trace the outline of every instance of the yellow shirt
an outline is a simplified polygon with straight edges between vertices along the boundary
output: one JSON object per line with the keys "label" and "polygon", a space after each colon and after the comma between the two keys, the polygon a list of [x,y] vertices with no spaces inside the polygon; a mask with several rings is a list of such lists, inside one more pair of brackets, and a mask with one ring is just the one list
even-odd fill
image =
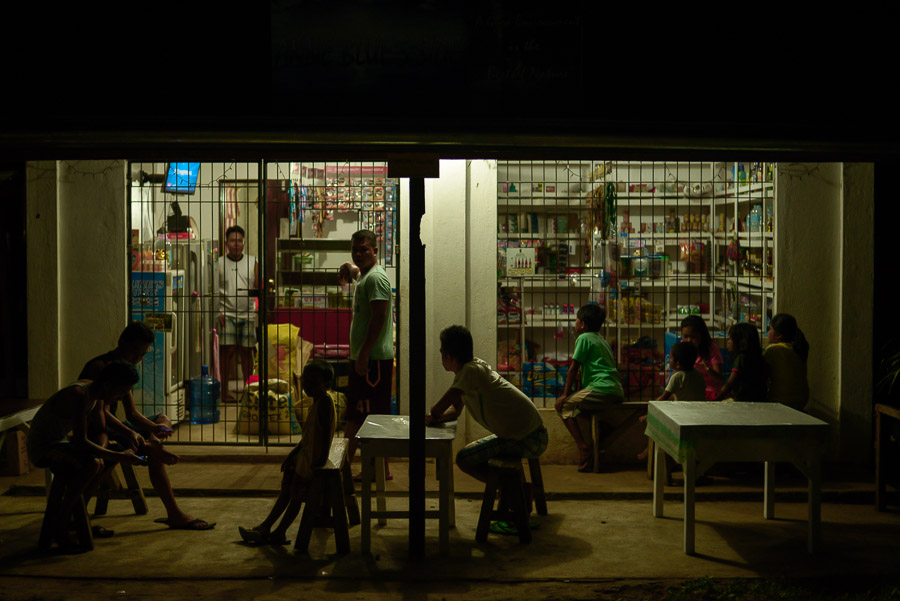
{"label": "yellow shirt", "polygon": [[763,353],[763,358],[768,370],[769,383],[767,397],[769,401],[781,403],[802,411],[808,402],[810,392],[807,377],[807,366],[788,343],[776,343],[768,346]]}

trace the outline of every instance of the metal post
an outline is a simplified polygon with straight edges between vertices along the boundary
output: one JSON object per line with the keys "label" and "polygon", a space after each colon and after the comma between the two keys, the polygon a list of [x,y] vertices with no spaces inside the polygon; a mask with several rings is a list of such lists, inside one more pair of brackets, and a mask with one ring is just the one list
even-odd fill
{"label": "metal post", "polygon": [[410,182],[410,223],[409,246],[409,301],[411,309],[409,319],[410,358],[409,362],[410,426],[409,495],[409,550],[411,558],[420,559],[424,557],[425,545],[425,420],[426,407],[425,398],[425,325],[425,248],[421,240],[421,221],[425,211],[425,196],[424,177],[411,177]]}

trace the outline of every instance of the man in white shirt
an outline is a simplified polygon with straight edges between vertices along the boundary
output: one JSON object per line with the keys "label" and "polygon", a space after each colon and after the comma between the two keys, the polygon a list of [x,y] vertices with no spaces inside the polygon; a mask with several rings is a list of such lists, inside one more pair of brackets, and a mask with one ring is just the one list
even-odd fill
{"label": "man in white shirt", "polygon": [[255,257],[243,254],[244,244],[244,230],[238,225],[227,228],[225,243],[227,254],[217,260],[218,283],[219,341],[220,345],[222,401],[234,402],[229,386],[232,374],[236,369],[235,354],[240,360],[243,380],[250,378],[252,362],[252,353],[256,345],[256,335],[257,319],[255,300],[249,294],[249,290],[258,290],[258,265]]}

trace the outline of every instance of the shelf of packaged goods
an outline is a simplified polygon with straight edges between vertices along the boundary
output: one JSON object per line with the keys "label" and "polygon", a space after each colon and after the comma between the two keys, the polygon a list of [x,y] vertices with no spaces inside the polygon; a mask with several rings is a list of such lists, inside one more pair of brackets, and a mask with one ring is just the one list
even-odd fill
{"label": "shelf of packaged goods", "polygon": [[619,288],[631,288],[635,289],[652,288],[676,288],[706,286],[710,286],[710,281],[705,275],[682,275],[674,274],[656,278],[619,278]]}
{"label": "shelf of packaged goods", "polygon": [[570,278],[560,279],[552,279],[541,276],[529,276],[518,278],[505,278],[498,280],[499,286],[507,288],[556,289],[589,289],[591,286],[591,281],[589,277],[580,277],[573,282]]}
{"label": "shelf of packaged goods", "polygon": [[736,199],[739,202],[759,200],[769,200],[774,199],[774,184],[771,182],[764,182],[742,185],[729,188],[722,193],[718,194],[714,197],[714,204],[718,206],[721,205],[732,205]]}
{"label": "shelf of packaged goods", "polygon": [[674,232],[666,233],[653,233],[649,232],[641,233],[636,232],[627,234],[619,233],[618,235],[620,239],[629,239],[642,240],[646,242],[670,241],[674,244],[683,241],[694,240],[704,238],[712,238],[713,233],[706,231],[688,231],[679,233]]}
{"label": "shelf of packaged goods", "polygon": [[498,240],[578,240],[584,237],[581,233],[546,233],[542,232],[532,233],[504,233],[502,232],[497,234]]}
{"label": "shelf of packaged goods", "polygon": [[520,322],[498,322],[497,327],[500,328],[518,328],[523,324]]}
{"label": "shelf of packaged goods", "polygon": [[[668,329],[679,329],[684,318],[688,316],[687,314],[678,314],[672,313],[669,318],[665,320],[665,327]],[[709,324],[711,318],[710,314],[695,314],[702,318]]]}
{"label": "shelf of packaged goods", "polygon": [[608,324],[610,328],[627,329],[640,329],[649,330],[666,329],[668,326],[664,323],[647,323],[643,322],[629,323],[621,323],[609,319]]}
{"label": "shelf of packaged goods", "polygon": [[716,287],[723,290],[731,290],[737,287],[738,292],[743,292],[761,294],[769,294],[774,292],[774,285],[771,280],[761,281],[759,277],[745,276],[728,276],[724,279],[716,279],[715,282]]}
{"label": "shelf of packaged goods", "polygon": [[565,316],[553,317],[549,316],[544,318],[529,319],[530,316],[526,316],[525,327],[541,328],[547,327],[546,328],[562,326],[565,327],[570,327],[574,326],[575,319],[575,315],[563,315]]}
{"label": "shelf of packaged goods", "polygon": [[[587,203],[577,197],[571,196],[539,197],[510,197],[501,195],[498,198],[497,208],[499,213],[522,212],[557,212],[586,210],[589,208]],[[558,200],[568,199],[575,202],[556,202],[552,203],[540,202],[534,201],[543,201],[544,198],[552,198]]]}
{"label": "shelf of packaged goods", "polygon": [[[771,232],[743,232],[738,234],[738,242],[741,247],[750,248],[761,248],[765,246],[772,246],[774,242],[774,234]],[[716,242],[723,245],[729,245],[733,239],[733,234],[717,233],[715,237]]]}

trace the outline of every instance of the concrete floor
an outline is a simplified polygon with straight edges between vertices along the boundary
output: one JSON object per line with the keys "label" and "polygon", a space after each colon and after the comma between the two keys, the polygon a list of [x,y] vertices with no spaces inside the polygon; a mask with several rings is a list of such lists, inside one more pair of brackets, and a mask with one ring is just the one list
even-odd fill
{"label": "concrete floor", "polygon": [[[822,551],[815,557],[807,556],[805,486],[790,470],[781,470],[775,520],[762,519],[761,489],[754,476],[714,479],[714,485],[698,488],[696,556],[682,553],[682,508],[677,487],[667,488],[666,518],[651,517],[650,482],[643,471],[627,470],[604,474],[578,474],[572,466],[542,466],[549,495],[549,515],[542,518],[531,545],[520,545],[515,537],[491,535],[485,544],[473,541],[481,493],[477,483],[457,472],[457,520],[448,557],[438,555],[436,521],[427,521],[425,558],[409,559],[406,524],[397,519],[373,528],[372,556],[359,554],[359,527],[351,528],[351,554],[336,556],[333,538],[324,530],[315,532],[308,555],[296,555],[291,547],[248,547],[241,542],[236,526],[256,524],[269,510],[278,484],[278,465],[262,456],[255,464],[244,457],[227,462],[185,461],[170,470],[184,509],[219,525],[207,532],[170,531],[152,520],[165,514],[158,497],[148,495],[149,515],[135,516],[128,501],[111,501],[109,514],[93,522],[116,531],[114,538],[95,541],[95,551],[75,556],[41,555],[35,549],[45,500],[37,494],[43,475],[38,472],[16,478],[0,478],[0,524],[0,586],[25,593],[55,582],[70,592],[83,589],[85,599],[101,589],[170,591],[176,582],[184,586],[171,594],[234,598],[235,589],[253,589],[253,598],[278,598],[277,590],[289,597],[291,588],[272,587],[274,582],[304,583],[306,592],[319,591],[323,597],[336,592],[406,593],[406,587],[421,587],[421,598],[462,598],[503,583],[534,583],[509,598],[568,597],[600,583],[716,577],[793,577],[897,575],[900,552],[900,511],[877,513],[870,504],[872,483],[833,479],[826,481],[822,511]],[[397,463],[389,487],[388,509],[405,507],[406,465]],[[565,588],[550,595],[547,585]],[[196,579],[207,579],[207,587],[196,585]],[[428,497],[428,507],[436,507],[436,498]],[[84,578],[97,586],[84,587]]]}

